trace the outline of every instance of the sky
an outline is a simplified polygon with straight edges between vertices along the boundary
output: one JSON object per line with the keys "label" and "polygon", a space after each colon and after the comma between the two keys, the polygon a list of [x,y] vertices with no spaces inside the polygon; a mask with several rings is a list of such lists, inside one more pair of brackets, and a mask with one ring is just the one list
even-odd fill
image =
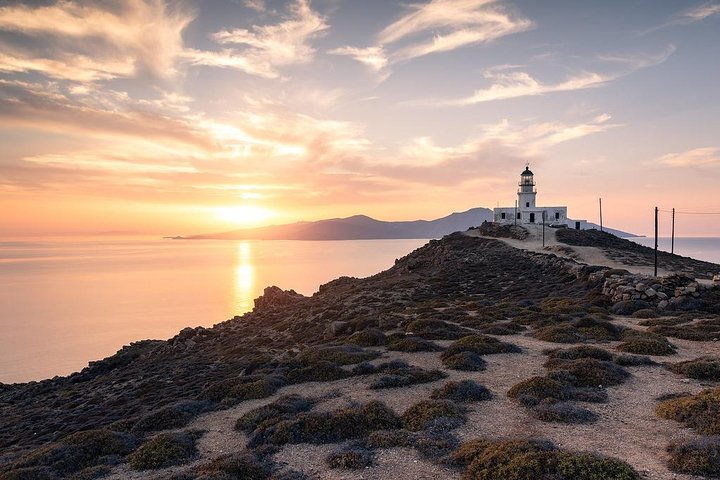
{"label": "sky", "polygon": [[[720,215],[696,215],[720,211],[720,1],[612,0],[579,2],[568,0],[311,0],[145,0],[11,1],[0,1],[0,237],[111,233],[188,234],[363,214],[384,220],[432,219],[479,206],[513,205],[520,173],[529,162],[538,186],[538,205],[568,205],[570,217],[598,222],[598,198],[602,197],[604,225],[640,234],[652,233],[654,207],[677,210],[677,236],[720,236]],[[661,235],[670,233],[670,215],[661,211]]]}

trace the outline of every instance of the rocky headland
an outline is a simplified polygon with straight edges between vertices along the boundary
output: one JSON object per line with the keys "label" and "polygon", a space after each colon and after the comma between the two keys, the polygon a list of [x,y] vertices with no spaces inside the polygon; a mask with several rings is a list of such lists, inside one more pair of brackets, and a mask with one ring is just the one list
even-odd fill
{"label": "rocky headland", "polygon": [[720,475],[720,286],[712,281],[720,266],[667,254],[661,256],[662,277],[648,276],[648,248],[596,231],[549,230],[543,247],[537,230],[488,225],[435,240],[399,260],[388,270],[364,279],[343,277],[324,285],[311,297],[269,286],[252,311],[209,328],[186,328],[168,341],[139,341],[73,375],[24,384],[0,385],[0,479],[120,478],[199,479],[407,478],[522,479],[694,479]]}

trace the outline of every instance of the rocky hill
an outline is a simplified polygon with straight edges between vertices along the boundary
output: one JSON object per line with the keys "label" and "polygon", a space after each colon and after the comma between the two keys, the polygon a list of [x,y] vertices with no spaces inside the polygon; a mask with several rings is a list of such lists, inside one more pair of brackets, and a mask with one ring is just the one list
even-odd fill
{"label": "rocky hill", "polygon": [[[168,341],[140,341],[70,377],[0,387],[0,478],[165,478],[170,479],[295,478],[348,478],[547,478],[568,479],[686,478],[720,471],[720,464],[700,460],[719,449],[717,423],[708,422],[701,407],[688,416],[675,412],[675,397],[691,403],[699,395],[716,395],[720,368],[720,288],[695,284],[657,286],[666,298],[693,298],[662,306],[635,287],[642,282],[627,272],[580,264],[551,254],[527,252],[493,239],[472,237],[458,233],[436,240],[396,261],[392,269],[364,279],[343,277],[324,285],[311,298],[269,286],[249,313],[208,328],[187,328]],[[623,296],[630,284],[639,295]]]}

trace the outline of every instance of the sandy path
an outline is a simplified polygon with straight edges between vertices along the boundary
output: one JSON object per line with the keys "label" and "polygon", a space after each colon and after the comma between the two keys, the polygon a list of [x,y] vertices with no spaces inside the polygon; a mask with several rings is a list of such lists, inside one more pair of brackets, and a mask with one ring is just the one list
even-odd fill
{"label": "sandy path", "polygon": [[[524,240],[490,237],[484,237],[480,235],[478,230],[471,230],[465,233],[470,236],[498,240],[518,249],[541,253],[552,253],[560,257],[567,258],[590,265],[597,265],[627,270],[632,273],[652,276],[654,272],[653,266],[646,266],[628,265],[609,258],[599,247],[590,247],[572,246],[559,242],[556,237],[556,229],[545,227],[545,246],[551,248],[546,250],[543,246],[542,233],[542,226],[534,225],[523,225],[530,234],[528,238]],[[569,255],[551,247],[561,246],[572,250],[573,254]],[[657,271],[659,275],[667,275],[673,273],[661,268]]]}

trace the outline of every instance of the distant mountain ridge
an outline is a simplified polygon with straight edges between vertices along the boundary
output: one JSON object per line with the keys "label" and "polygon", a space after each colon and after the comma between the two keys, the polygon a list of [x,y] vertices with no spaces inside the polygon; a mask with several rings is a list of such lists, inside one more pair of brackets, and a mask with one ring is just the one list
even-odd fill
{"label": "distant mountain ridge", "polygon": [[192,239],[251,239],[274,240],[338,240],[385,239],[439,238],[450,233],[467,230],[470,226],[478,226],[484,221],[491,221],[493,216],[492,210],[485,208],[473,208],[464,212],[457,212],[435,220],[396,221],[398,222],[376,220],[365,215],[359,215],[343,218],[338,218],[263,227],[210,234],[173,238]]}
{"label": "distant mountain ridge", "polygon": [[[433,220],[395,221],[383,221],[374,219],[365,215],[359,215],[343,218],[335,218],[309,222],[305,221],[295,223],[229,231],[219,233],[172,237],[176,239],[221,239],[244,240],[340,240],[387,239],[440,238],[445,235],[458,231],[464,231],[473,226],[479,226],[484,221],[493,221],[493,210],[486,208],[478,207],[462,212],[456,212],[444,217]],[[623,232],[605,229],[619,236],[634,236]]]}

